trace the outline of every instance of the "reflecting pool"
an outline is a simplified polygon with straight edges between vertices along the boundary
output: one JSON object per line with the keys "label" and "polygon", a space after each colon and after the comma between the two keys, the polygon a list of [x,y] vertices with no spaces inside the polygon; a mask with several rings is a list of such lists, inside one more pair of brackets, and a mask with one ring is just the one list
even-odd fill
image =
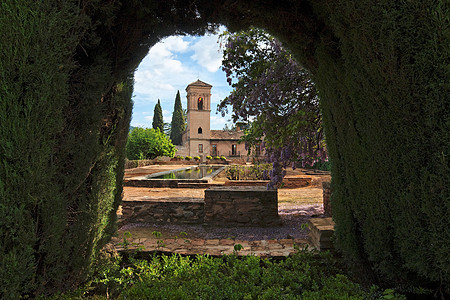
{"label": "reflecting pool", "polygon": [[147,179],[200,179],[211,176],[217,171],[223,168],[223,166],[194,166],[196,167],[191,167],[183,169],[179,169],[167,172],[158,173],[146,176]]}

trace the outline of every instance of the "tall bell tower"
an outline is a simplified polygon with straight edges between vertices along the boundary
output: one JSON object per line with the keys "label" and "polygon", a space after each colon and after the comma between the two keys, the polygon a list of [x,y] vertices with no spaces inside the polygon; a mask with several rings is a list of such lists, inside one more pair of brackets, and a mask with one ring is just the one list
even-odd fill
{"label": "tall bell tower", "polygon": [[186,86],[187,98],[187,114],[186,143],[189,148],[189,156],[206,156],[210,154],[210,123],[211,101],[211,91],[212,85],[206,83],[202,81],[198,80]]}

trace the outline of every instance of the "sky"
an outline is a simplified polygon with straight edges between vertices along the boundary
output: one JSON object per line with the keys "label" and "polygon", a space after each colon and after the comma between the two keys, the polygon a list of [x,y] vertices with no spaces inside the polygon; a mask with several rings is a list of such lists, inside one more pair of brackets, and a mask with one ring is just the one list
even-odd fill
{"label": "sky", "polygon": [[[147,55],[142,61],[135,73],[135,81],[133,97],[134,104],[131,125],[152,128],[153,113],[156,102],[160,99],[163,112],[163,121],[170,124],[172,116],[176,94],[179,89],[183,108],[187,107],[185,87],[198,79],[212,85],[211,95],[211,129],[223,129],[226,123],[231,124],[229,115],[222,117],[220,113],[216,114],[216,108],[221,100],[228,96],[232,89],[227,83],[225,74],[221,69],[222,54],[218,40],[219,33],[215,35],[195,36],[172,36],[164,39],[152,47]],[[221,27],[220,31],[226,29]]]}

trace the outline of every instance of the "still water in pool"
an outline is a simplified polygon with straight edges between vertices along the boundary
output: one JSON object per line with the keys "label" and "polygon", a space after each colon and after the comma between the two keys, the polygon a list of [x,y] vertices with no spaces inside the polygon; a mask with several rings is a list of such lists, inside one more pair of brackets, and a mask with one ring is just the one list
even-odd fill
{"label": "still water in pool", "polygon": [[204,177],[209,175],[223,167],[217,166],[197,166],[199,167],[194,167],[176,171],[170,173],[157,176],[149,176],[149,179],[200,179]]}

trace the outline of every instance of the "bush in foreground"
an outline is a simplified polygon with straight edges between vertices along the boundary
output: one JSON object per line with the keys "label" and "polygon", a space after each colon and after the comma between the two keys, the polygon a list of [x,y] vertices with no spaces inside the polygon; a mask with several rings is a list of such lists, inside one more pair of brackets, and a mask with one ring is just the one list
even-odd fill
{"label": "bush in foreground", "polygon": [[111,298],[128,299],[298,299],[382,299],[386,296],[390,299],[406,299],[392,290],[382,291],[375,287],[366,290],[343,274],[334,257],[329,253],[314,253],[307,251],[300,251],[294,255],[285,259],[279,260],[262,259],[255,256],[239,257],[235,255],[226,255],[220,258],[215,258],[208,256],[183,257],[179,255],[151,255],[145,259],[136,259],[132,257],[119,257],[98,262],[97,274],[89,287],[78,291],[70,295],[57,295],[58,299],[64,298],[68,299],[85,296],[90,296],[94,298],[104,295]]}

